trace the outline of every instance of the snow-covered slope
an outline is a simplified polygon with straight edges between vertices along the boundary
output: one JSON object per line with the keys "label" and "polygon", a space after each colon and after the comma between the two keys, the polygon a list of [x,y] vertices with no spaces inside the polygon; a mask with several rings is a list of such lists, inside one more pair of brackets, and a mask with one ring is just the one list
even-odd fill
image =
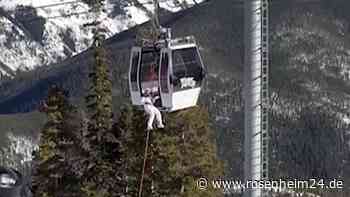
{"label": "snow-covered slope", "polygon": [[[18,69],[24,70],[31,69],[37,66],[46,65],[59,61],[76,54],[86,49],[91,45],[92,39],[92,29],[83,26],[84,24],[91,23],[94,19],[94,14],[90,11],[90,7],[82,1],[62,0],[53,0],[49,1],[43,0],[0,0],[0,51],[0,74],[10,75]],[[102,18],[102,25],[107,31],[107,37],[112,35],[148,20],[147,15],[144,10],[139,7],[131,5],[127,0],[121,1],[107,0]],[[172,12],[178,11],[182,7],[175,3],[179,1],[170,1],[161,3],[160,6]],[[140,3],[148,10],[152,12],[153,8],[149,1],[141,0]],[[187,0],[185,4],[190,6],[195,3],[190,0]]]}

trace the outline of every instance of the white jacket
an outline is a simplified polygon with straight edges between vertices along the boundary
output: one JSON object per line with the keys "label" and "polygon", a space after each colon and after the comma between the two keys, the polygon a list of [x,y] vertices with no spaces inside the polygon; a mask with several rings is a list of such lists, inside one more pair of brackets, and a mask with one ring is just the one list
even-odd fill
{"label": "white jacket", "polygon": [[151,97],[149,96],[147,97],[143,97],[141,98],[141,102],[143,105],[150,104],[148,105],[153,105],[153,102]]}

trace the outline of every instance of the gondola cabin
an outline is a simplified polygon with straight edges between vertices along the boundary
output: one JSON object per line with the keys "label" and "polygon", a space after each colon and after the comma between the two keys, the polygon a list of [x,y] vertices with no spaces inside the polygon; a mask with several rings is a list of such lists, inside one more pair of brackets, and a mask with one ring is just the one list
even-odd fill
{"label": "gondola cabin", "polygon": [[133,105],[141,105],[141,97],[144,93],[146,89],[150,89],[155,96],[157,95],[161,97],[154,105],[161,110],[171,112],[195,106],[197,103],[201,89],[202,82],[205,76],[202,60],[197,46],[194,37],[190,36],[188,37],[170,40],[160,47],[133,47],[131,51],[129,75],[129,81],[131,100]]}

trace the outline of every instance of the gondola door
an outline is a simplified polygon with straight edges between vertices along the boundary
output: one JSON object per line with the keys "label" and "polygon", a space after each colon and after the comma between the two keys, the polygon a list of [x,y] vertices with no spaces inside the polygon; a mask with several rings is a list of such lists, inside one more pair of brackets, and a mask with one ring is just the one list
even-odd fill
{"label": "gondola door", "polygon": [[141,105],[141,93],[139,84],[139,75],[141,56],[141,47],[133,47],[131,51],[130,61],[129,76],[129,84],[130,94],[133,106],[134,105]]}
{"label": "gondola door", "polygon": [[161,52],[160,65],[159,76],[160,92],[162,104],[162,107],[167,109],[170,110],[171,110],[172,106],[172,88],[170,84],[171,63],[170,59],[171,57],[170,53],[171,54],[169,49],[162,49]]}

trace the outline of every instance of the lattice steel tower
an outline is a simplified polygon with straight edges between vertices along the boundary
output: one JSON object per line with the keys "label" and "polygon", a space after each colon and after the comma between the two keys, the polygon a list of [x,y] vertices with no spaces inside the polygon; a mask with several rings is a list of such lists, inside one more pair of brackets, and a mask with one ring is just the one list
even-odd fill
{"label": "lattice steel tower", "polygon": [[[268,50],[269,46],[268,31],[268,0],[245,0],[244,2],[245,16],[245,57],[244,70],[245,124],[245,131],[244,150],[245,154],[244,165],[244,180],[264,180],[268,179],[268,160],[269,156],[268,149],[268,113],[269,107],[268,76],[269,54]],[[247,189],[244,194],[245,197],[259,197],[268,195],[267,191],[260,189]]]}

